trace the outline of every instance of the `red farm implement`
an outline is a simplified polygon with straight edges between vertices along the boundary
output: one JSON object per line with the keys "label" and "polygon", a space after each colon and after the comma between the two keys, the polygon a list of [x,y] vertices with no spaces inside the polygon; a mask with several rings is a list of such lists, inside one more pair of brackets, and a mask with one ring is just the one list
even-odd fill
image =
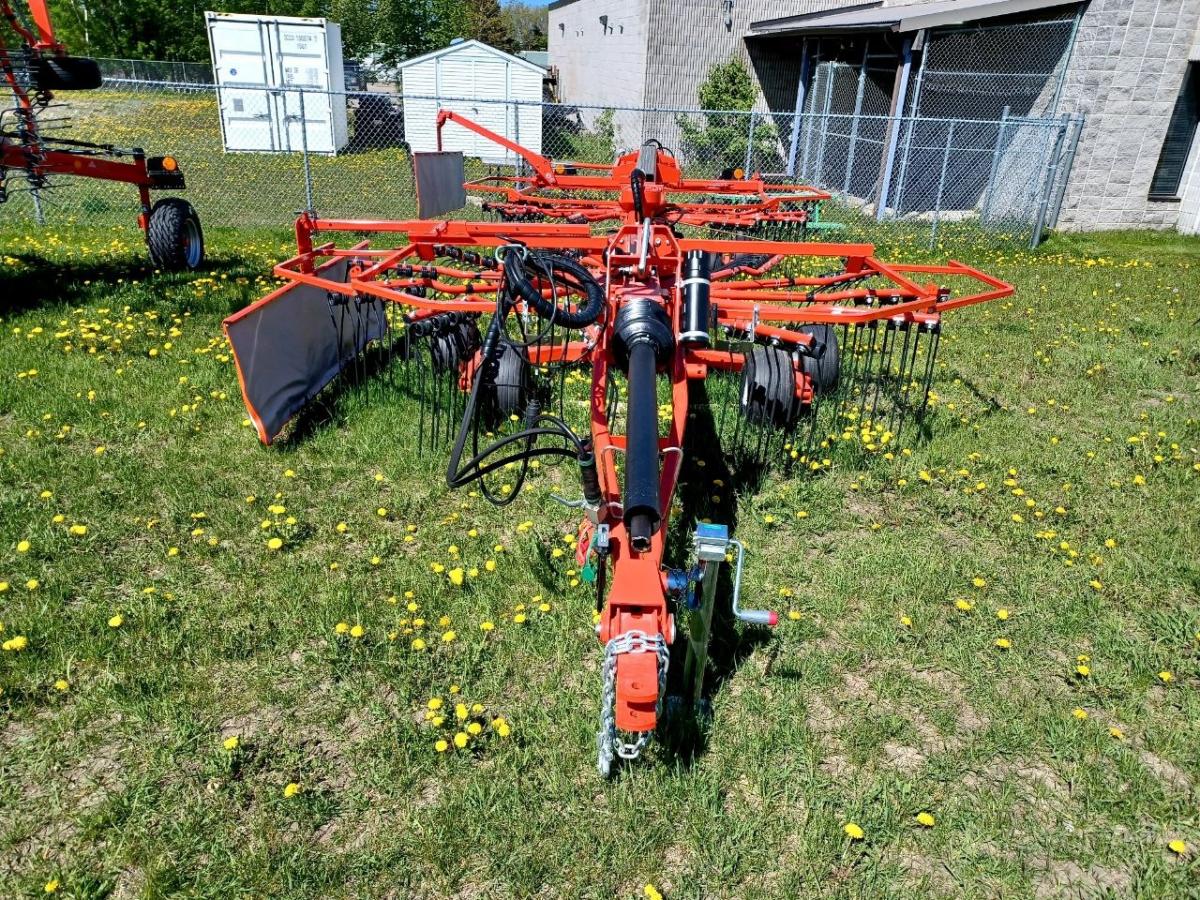
{"label": "red farm implement", "polygon": [[46,110],[59,107],[54,102],[55,92],[95,89],[102,84],[101,72],[93,59],[70,56],[55,37],[46,0],[28,0],[29,24],[22,20],[8,0],[0,0],[0,13],[18,39],[18,47],[11,48],[0,32],[0,69],[15,101],[10,109],[0,113],[0,203],[9,198],[13,173],[19,173],[38,204],[48,197],[54,186],[52,176],[64,175],[124,183],[136,187],[141,204],[137,222],[144,232],[153,264],[167,270],[197,269],[204,260],[204,242],[199,216],[189,202],[176,197],[166,197],[151,205],[151,190],[182,190],[185,186],[184,175],[172,156],[147,157],[143,150],[52,136],[39,119]]}
{"label": "red farm implement", "polygon": [[[676,568],[666,565],[669,523],[700,455],[717,447],[733,478],[749,482],[766,462],[819,470],[845,431],[883,445],[925,410],[943,312],[1012,294],[1012,287],[963,264],[911,265],[881,262],[868,244],[714,238],[704,233],[713,226],[747,232],[799,213],[822,192],[802,186],[770,186],[758,180],[687,181],[670,153],[653,143],[585,176],[493,136],[521,156],[535,174],[468,183],[504,218],[526,218],[533,206],[540,221],[344,221],[303,214],[295,224],[299,254],[274,269],[288,284],[226,321],[248,408],[266,444],[341,370],[378,348],[401,362],[406,385],[422,397],[421,436],[449,441],[448,484],[473,485],[498,505],[511,502],[532,475],[537,458],[566,457],[578,471],[580,498],[560,501],[581,510],[577,561],[596,589],[597,635],[604,648],[598,767],[607,775],[617,759],[635,759],[669,715],[687,718],[702,709],[720,566],[732,565],[730,613],[750,627],[773,626],[777,615],[741,603],[743,549],[724,524],[701,521],[692,509],[689,558]],[[463,197],[461,156],[434,154],[415,160],[423,207],[444,210]],[[396,243],[337,245],[337,235],[366,233],[400,236]],[[674,199],[688,195],[738,197],[736,205]]]}

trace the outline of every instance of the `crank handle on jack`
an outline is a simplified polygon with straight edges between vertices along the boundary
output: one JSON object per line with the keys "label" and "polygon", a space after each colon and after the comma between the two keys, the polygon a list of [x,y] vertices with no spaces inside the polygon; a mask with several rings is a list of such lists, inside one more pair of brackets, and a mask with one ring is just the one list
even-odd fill
{"label": "crank handle on jack", "polygon": [[739,603],[744,557],[744,545],[739,541],[731,538],[728,543],[737,547],[737,556],[735,570],[732,603],[732,610],[736,618],[748,624],[763,626],[775,627],[778,622],[778,615],[776,611],[760,609],[742,609]]}

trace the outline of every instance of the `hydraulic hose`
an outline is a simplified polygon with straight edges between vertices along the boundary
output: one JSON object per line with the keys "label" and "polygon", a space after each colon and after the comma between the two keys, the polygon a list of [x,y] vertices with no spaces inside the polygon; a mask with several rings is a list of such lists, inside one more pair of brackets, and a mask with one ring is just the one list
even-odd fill
{"label": "hydraulic hose", "polygon": [[570,258],[553,254],[537,254],[530,257],[536,266],[541,267],[553,285],[557,275],[568,275],[584,293],[586,299],[582,306],[573,311],[560,306],[552,299],[548,300],[529,278],[527,266],[520,253],[508,252],[504,260],[504,268],[507,284],[514,293],[527,303],[543,318],[568,329],[582,329],[594,323],[600,316],[604,308],[605,296],[602,288],[583,265]]}

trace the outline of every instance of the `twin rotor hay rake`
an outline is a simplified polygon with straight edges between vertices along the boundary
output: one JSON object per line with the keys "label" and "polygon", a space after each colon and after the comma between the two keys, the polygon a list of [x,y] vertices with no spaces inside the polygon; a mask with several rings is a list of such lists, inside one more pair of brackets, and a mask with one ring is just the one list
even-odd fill
{"label": "twin rotor hay rake", "polygon": [[[340,371],[377,346],[405,361],[406,385],[423,395],[422,437],[446,436],[451,444],[447,481],[453,488],[474,483],[493,503],[509,504],[522,489],[535,459],[567,459],[578,471],[581,498],[561,501],[582,511],[577,560],[596,590],[597,633],[604,650],[598,758],[601,773],[639,755],[669,714],[685,721],[703,720],[705,680],[720,566],[732,564],[731,614],[750,626],[775,626],[776,613],[741,605],[743,547],[722,523],[698,522],[691,537],[692,561],[678,569],[665,566],[668,524],[683,474],[696,457],[721,440],[736,477],[771,459],[817,469],[822,454],[847,427],[883,441],[907,414],[918,417],[925,406],[943,312],[1012,294],[1011,286],[960,263],[910,265],[881,263],[867,244],[786,242],[688,235],[714,226],[743,230],[790,219],[823,193],[803,186],[770,186],[759,180],[686,182],[671,154],[653,142],[584,177],[453,115],[443,114],[519,153],[535,172],[518,185],[468,183],[465,189],[505,197],[491,207],[505,219],[525,218],[535,198],[538,221],[346,221],[302,215],[295,225],[299,253],[274,269],[288,284],[225,322],[248,409],[266,444]],[[462,158],[437,154],[414,160],[424,208],[448,207],[462,191]],[[344,248],[317,238],[344,233],[402,234],[399,245],[378,249],[365,240]],[[679,194],[738,197],[738,204],[674,201]],[[835,417],[822,432],[819,407],[833,408]],[[957,294],[927,277],[968,286]]]}
{"label": "twin rotor hay rake", "polygon": [[199,216],[189,202],[177,197],[165,197],[151,205],[151,190],[184,190],[186,181],[176,159],[170,156],[146,157],[145,150],[59,137],[48,132],[67,123],[64,118],[43,119],[43,113],[63,108],[54,102],[54,92],[88,90],[100,87],[103,80],[97,63],[90,58],[70,56],[55,36],[46,0],[27,0],[30,22],[27,26],[8,0],[0,0],[0,13],[19,40],[20,47],[10,50],[0,30],[0,72],[13,97],[12,107],[0,113],[0,204],[9,199],[11,173],[20,173],[38,205],[52,195],[54,176],[64,175],[125,183],[137,188],[140,201],[138,224],[144,233],[152,263],[166,270],[197,269],[204,262],[204,241]]}

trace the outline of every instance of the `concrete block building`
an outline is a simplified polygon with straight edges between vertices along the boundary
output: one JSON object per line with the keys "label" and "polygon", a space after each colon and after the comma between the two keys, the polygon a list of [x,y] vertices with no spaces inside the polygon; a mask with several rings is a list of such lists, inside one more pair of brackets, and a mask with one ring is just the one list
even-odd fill
{"label": "concrete block building", "polygon": [[[996,181],[1027,166],[1036,153],[1053,162],[1044,184],[1059,214],[1048,219],[1061,228],[1174,227],[1194,234],[1200,227],[1200,0],[881,0],[558,0],[549,6],[549,51],[563,102],[664,110],[696,108],[697,90],[714,64],[738,57],[753,75],[759,94],[755,109],[777,120],[781,169],[813,177],[812,138],[794,123],[856,122],[893,132],[864,142],[856,129],[850,144],[837,128],[821,133],[817,180],[901,215],[915,207],[915,197],[934,190],[918,149],[946,142],[942,179],[963,208],[991,203]],[[677,114],[633,114],[623,119],[627,143],[673,131]],[[1079,130],[1057,143],[1040,137],[1033,123],[1074,116]],[[831,170],[850,146],[875,155],[855,166]],[[957,135],[947,133],[949,119],[960,122]],[[912,164],[899,172],[892,156]],[[1069,172],[1052,191],[1048,180]],[[899,128],[879,123],[907,119]]]}

